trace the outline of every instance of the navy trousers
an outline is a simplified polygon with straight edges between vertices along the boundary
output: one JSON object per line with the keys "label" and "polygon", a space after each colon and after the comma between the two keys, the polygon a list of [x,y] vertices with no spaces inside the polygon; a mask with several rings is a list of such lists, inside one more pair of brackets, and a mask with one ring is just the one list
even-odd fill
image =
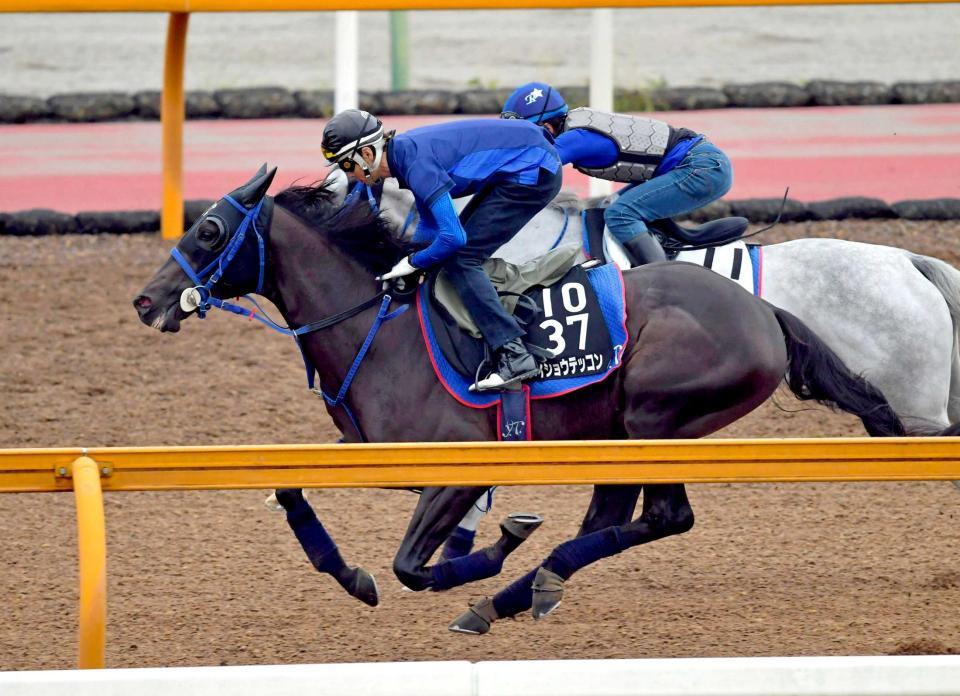
{"label": "navy trousers", "polygon": [[516,321],[503,307],[493,285],[481,266],[499,247],[506,243],[556,196],[562,183],[562,171],[559,167],[555,173],[541,168],[537,184],[523,184],[508,182],[494,182],[477,193],[459,216],[466,233],[466,245],[444,264],[443,268],[473,318],[489,347],[494,350],[525,333]]}

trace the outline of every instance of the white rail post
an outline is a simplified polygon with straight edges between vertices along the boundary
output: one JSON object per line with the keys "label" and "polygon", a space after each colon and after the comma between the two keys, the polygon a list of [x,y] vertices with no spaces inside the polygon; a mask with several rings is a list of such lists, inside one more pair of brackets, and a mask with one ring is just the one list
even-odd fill
{"label": "white rail post", "polygon": [[358,94],[358,13],[354,11],[337,11],[335,22],[335,75],[334,112],[337,113],[345,109],[357,108],[359,103]]}
{"label": "white rail post", "polygon": [[[589,91],[589,106],[598,110],[612,112],[614,100],[613,67],[613,49],[614,43],[612,9],[605,8],[591,10],[590,70]],[[589,196],[603,196],[612,192],[612,182],[594,178],[589,178]]]}

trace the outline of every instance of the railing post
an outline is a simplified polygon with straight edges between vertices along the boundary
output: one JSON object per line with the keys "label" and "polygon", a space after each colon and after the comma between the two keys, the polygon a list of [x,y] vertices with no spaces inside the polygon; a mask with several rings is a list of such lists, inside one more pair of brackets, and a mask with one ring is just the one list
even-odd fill
{"label": "railing post", "polygon": [[79,629],[79,647],[78,668],[83,669],[104,668],[106,611],[106,549],[105,526],[100,466],[88,456],[81,456],[72,463],[72,472],[77,514],[80,585]]}
{"label": "railing post", "polygon": [[401,10],[390,11],[391,76],[391,89],[395,91],[406,90],[409,86],[409,66],[408,33],[407,11]]}
{"label": "railing post", "polygon": [[335,16],[335,71],[334,112],[337,113],[345,109],[357,108],[359,104],[358,83],[359,59],[358,55],[359,37],[359,22],[358,11],[336,11]]}
{"label": "railing post", "polygon": [[183,192],[182,183],[183,161],[183,132],[185,112],[183,77],[186,36],[189,13],[170,13],[168,24],[161,105],[163,186],[162,197],[161,230],[163,239],[177,239],[183,234]]}
{"label": "railing post", "polygon": [[[600,111],[612,112],[614,107],[613,52],[613,11],[607,8],[591,10],[590,67],[589,90],[589,106]],[[607,196],[613,191],[612,182],[591,177],[589,181],[589,196]]]}

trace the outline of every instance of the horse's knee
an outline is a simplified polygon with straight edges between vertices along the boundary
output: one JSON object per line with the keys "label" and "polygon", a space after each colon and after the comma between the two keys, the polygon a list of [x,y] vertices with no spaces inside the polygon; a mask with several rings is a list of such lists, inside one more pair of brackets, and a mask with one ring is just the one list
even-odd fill
{"label": "horse's knee", "polygon": [[403,556],[398,555],[394,560],[393,569],[395,575],[402,585],[413,591],[421,591],[429,588],[432,576],[421,566],[411,559]]}
{"label": "horse's knee", "polygon": [[694,522],[694,513],[689,504],[685,503],[674,508],[660,509],[655,512],[650,512],[645,515],[654,532],[656,539],[684,533],[692,529]]}

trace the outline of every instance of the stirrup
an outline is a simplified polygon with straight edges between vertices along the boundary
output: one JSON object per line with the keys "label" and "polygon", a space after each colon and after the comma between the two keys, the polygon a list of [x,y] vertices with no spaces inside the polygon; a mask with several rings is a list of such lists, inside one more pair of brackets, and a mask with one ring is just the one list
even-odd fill
{"label": "stirrup", "polygon": [[504,380],[497,372],[493,372],[484,379],[475,381],[469,388],[469,392],[498,391],[513,389],[519,389],[523,381],[539,375],[539,367],[525,373],[515,376],[509,380]]}

